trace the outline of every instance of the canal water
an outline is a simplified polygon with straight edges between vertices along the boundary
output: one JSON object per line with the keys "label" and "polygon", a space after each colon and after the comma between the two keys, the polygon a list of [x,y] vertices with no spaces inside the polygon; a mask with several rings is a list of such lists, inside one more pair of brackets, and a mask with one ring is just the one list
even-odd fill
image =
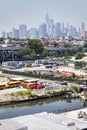
{"label": "canal water", "polygon": [[56,97],[52,98],[37,100],[31,101],[19,103],[12,105],[1,106],[0,109],[0,119],[4,119],[11,118],[19,116],[27,115],[32,114],[38,113],[46,111],[47,112],[59,112],[75,109],[82,108],[87,106],[87,103],[83,102],[82,100],[78,98],[74,99],[67,99]]}

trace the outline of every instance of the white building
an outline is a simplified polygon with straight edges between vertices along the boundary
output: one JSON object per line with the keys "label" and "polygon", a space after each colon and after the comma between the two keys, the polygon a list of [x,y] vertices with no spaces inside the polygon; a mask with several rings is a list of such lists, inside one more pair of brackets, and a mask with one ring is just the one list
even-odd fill
{"label": "white building", "polygon": [[[78,118],[78,112],[81,112],[83,115],[84,111],[86,115],[87,113],[87,108],[85,109],[79,110],[68,112],[63,113],[61,114],[57,114],[49,113],[45,112],[31,115],[23,116],[18,117],[10,119],[0,120],[0,130],[87,130],[87,117]],[[20,126],[22,127],[19,127]]]}

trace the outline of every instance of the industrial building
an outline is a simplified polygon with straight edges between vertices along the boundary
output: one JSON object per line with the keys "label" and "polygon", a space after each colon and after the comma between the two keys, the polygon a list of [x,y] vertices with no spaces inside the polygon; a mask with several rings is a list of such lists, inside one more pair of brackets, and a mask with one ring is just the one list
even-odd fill
{"label": "industrial building", "polygon": [[0,120],[0,130],[87,130],[87,116],[85,119],[84,117],[78,118],[78,112],[85,113],[83,112],[87,113],[87,108],[80,110],[76,110],[69,112],[67,112],[60,114],[46,113],[48,112],[39,113],[31,115],[22,116],[10,119]]}

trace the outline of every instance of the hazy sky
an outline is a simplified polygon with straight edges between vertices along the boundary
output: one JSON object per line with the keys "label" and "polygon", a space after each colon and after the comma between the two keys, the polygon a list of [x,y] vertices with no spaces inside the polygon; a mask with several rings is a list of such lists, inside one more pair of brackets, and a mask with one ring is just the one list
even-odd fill
{"label": "hazy sky", "polygon": [[55,22],[60,22],[64,21],[65,23],[68,22],[71,24],[75,25],[75,26],[79,27],[81,22],[83,22],[87,23],[87,0],[0,0],[0,31],[12,31],[10,30],[14,27],[19,28],[17,27],[21,24],[25,24],[29,27],[27,28],[34,27],[38,27],[41,23],[45,22],[45,16],[48,11],[50,17],[54,19]]}

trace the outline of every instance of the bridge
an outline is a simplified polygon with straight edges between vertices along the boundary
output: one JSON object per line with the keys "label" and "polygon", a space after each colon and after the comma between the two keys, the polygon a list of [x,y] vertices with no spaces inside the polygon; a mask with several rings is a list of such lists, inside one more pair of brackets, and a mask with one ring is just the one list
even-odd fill
{"label": "bridge", "polygon": [[[8,60],[15,60],[16,59],[15,54],[17,51],[22,50],[26,47],[0,47],[0,61],[5,61],[5,59]],[[72,48],[58,47],[43,47],[47,50],[53,52],[54,55],[57,56],[64,56],[65,54],[66,49],[67,50],[72,51],[74,49],[76,52],[80,49],[78,48]]]}
{"label": "bridge", "polygon": [[23,47],[0,47],[0,53],[1,61],[5,61],[3,60],[7,59],[10,60],[8,59],[12,60],[15,60],[15,53],[20,50],[23,50],[25,48]]}
{"label": "bridge", "polygon": [[0,51],[17,51],[22,50],[26,47],[0,47]]}
{"label": "bridge", "polygon": [[72,48],[74,47],[70,48],[72,47],[67,48],[63,47],[44,47],[46,50],[51,51],[61,51],[69,49],[69,50],[73,50],[73,49],[77,50],[79,48]]}
{"label": "bridge", "polygon": [[78,50],[79,52],[79,48],[73,48],[75,47],[70,48],[72,47],[67,48],[63,47],[44,47],[45,49],[51,52],[54,52],[52,53],[56,56],[64,56],[66,51],[67,50],[72,52],[73,50],[77,52]]}

